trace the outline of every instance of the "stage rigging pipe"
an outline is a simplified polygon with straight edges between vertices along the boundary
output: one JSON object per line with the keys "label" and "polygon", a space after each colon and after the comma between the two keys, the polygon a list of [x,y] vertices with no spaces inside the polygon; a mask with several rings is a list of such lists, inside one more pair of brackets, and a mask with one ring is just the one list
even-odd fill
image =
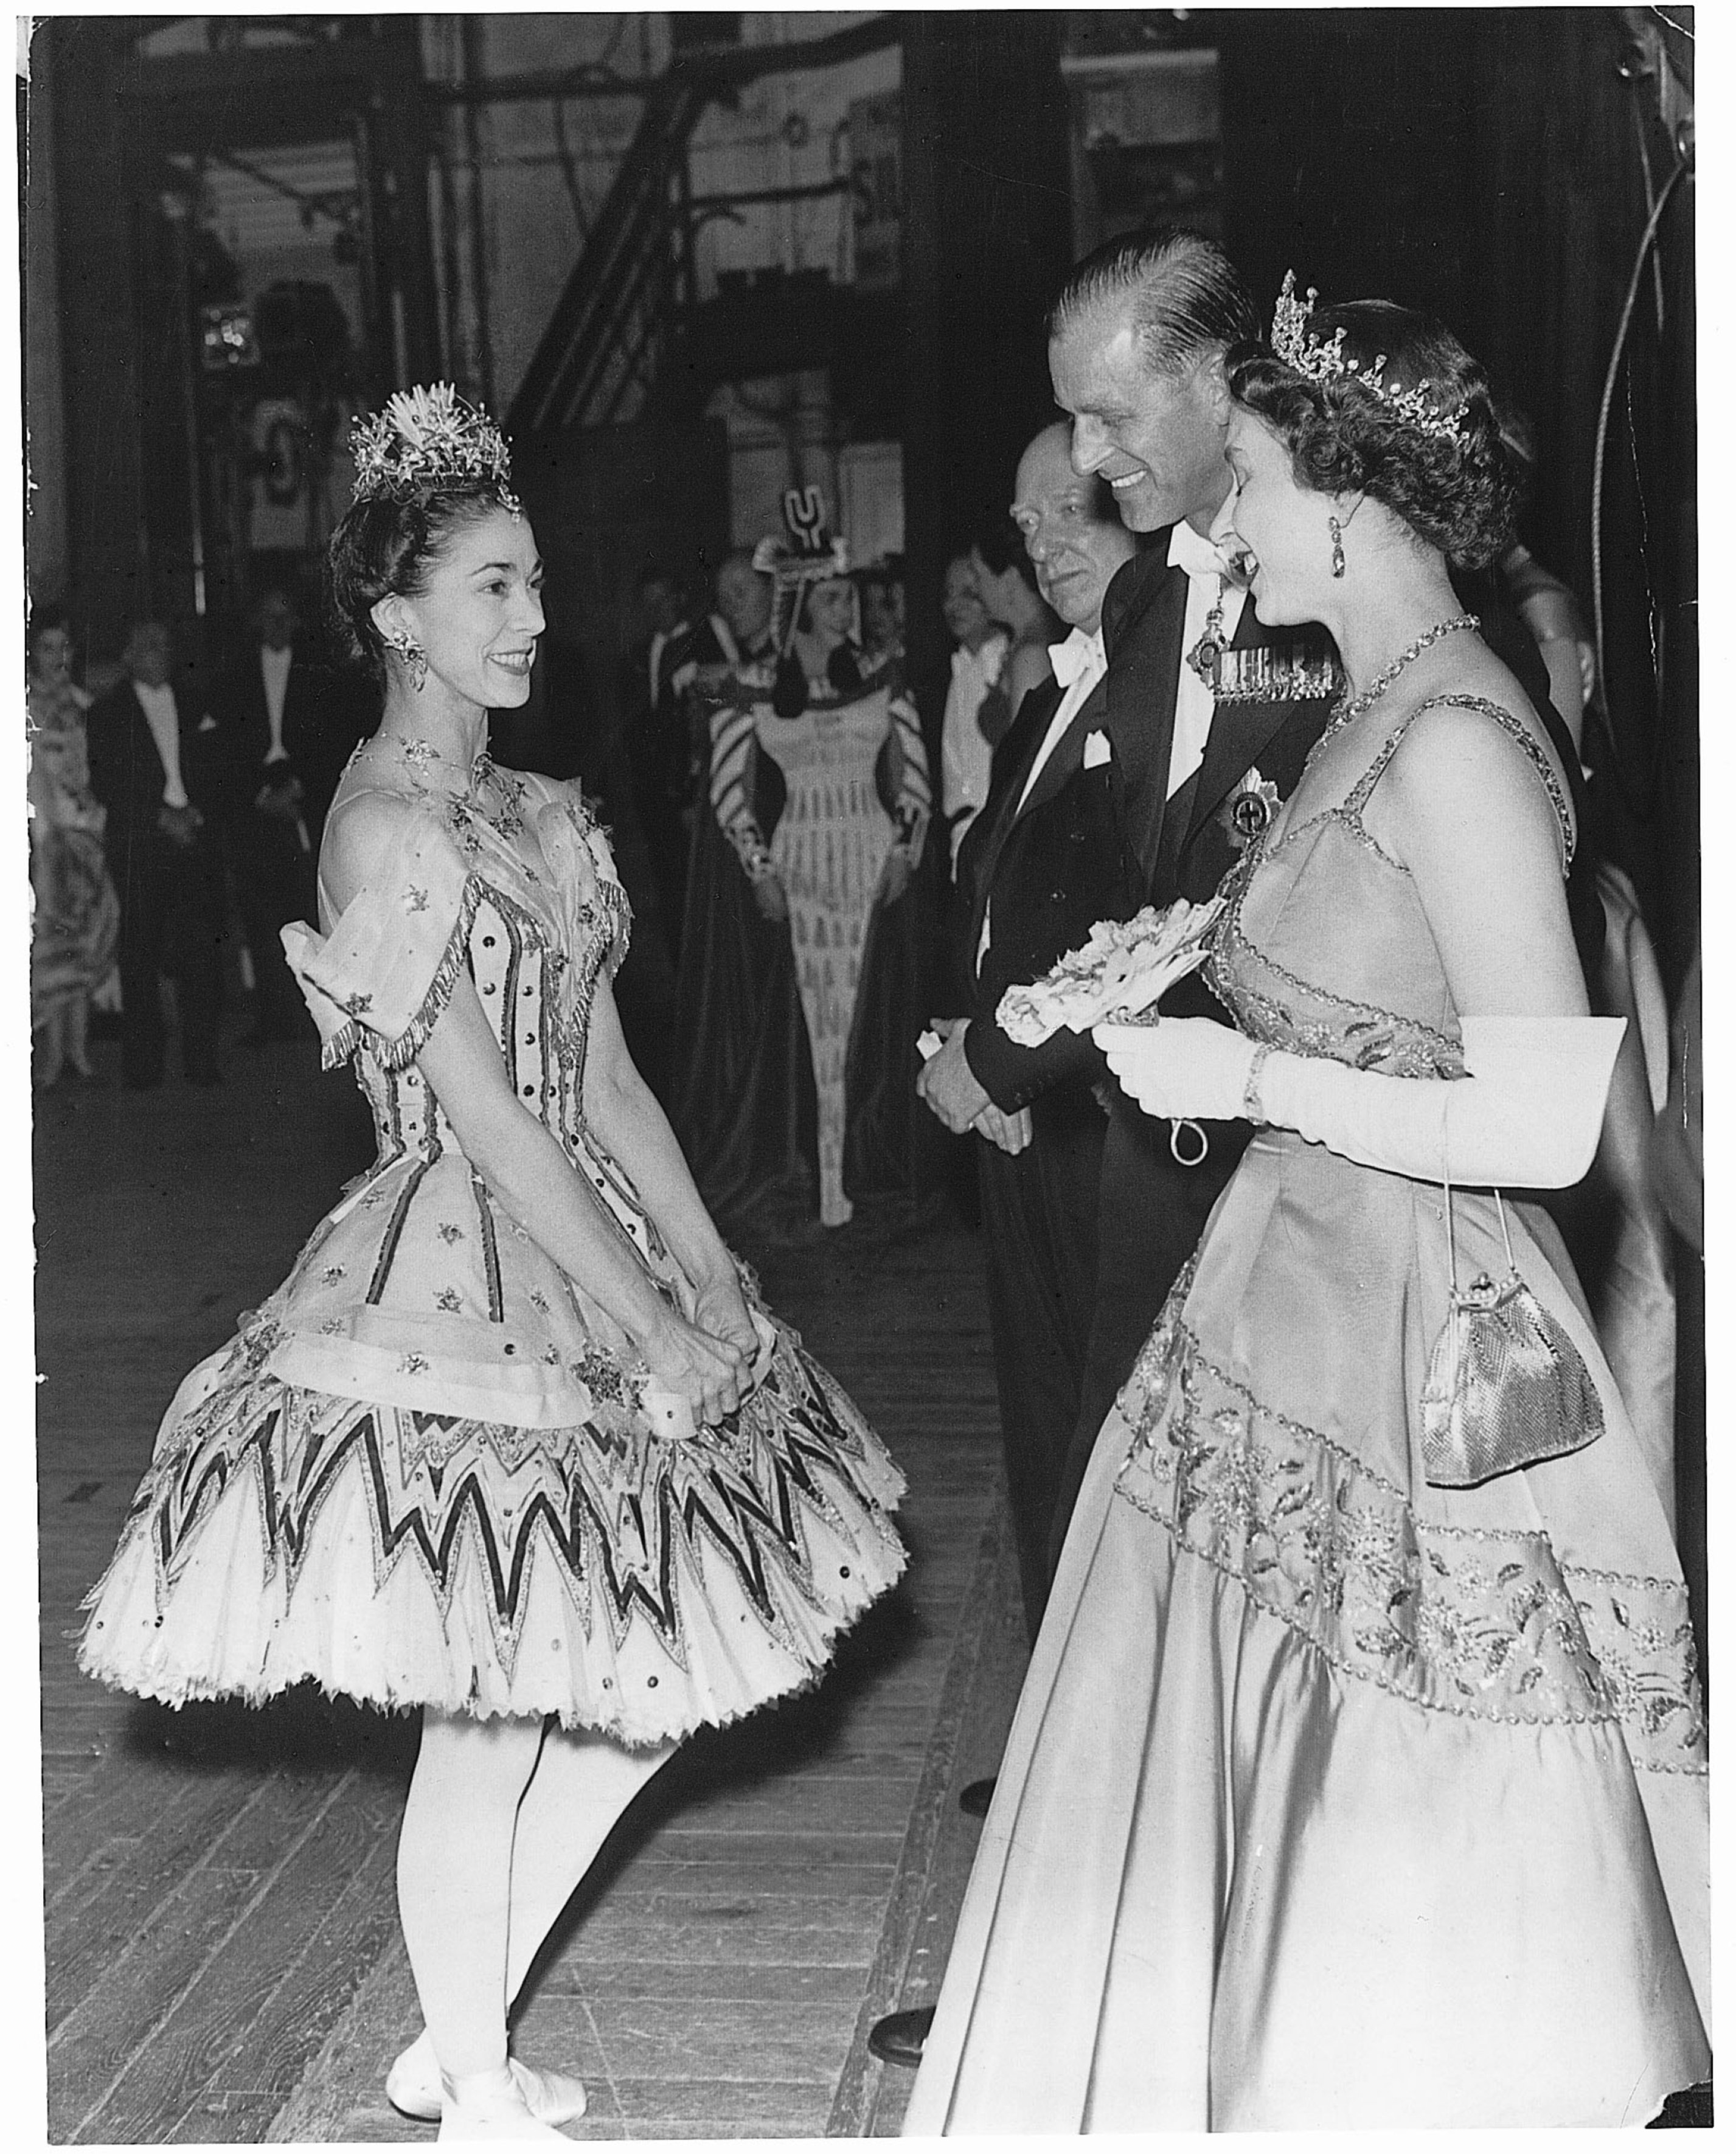
{"label": "stage rigging pipe", "polygon": [[[1602,560],[1602,499],[1610,416],[1631,321],[1647,265],[1663,216],[1677,188],[1692,166],[1691,145],[1678,143],[1678,161],[1658,195],[1637,249],[1603,387],[1595,442],[1591,511],[1592,584],[1595,636],[1599,678],[1606,679],[1606,635]],[[1618,773],[1621,758],[1615,756]]]}
{"label": "stage rigging pipe", "polygon": [[[466,100],[463,108],[465,148],[472,167],[467,191],[472,279],[476,339],[475,357],[483,404],[489,410],[494,409],[494,365],[489,298],[488,253],[484,227],[484,181],[480,164],[480,135],[476,101]],[[473,14],[462,17],[461,35],[462,69],[466,89],[474,84],[483,74],[480,24]]]}

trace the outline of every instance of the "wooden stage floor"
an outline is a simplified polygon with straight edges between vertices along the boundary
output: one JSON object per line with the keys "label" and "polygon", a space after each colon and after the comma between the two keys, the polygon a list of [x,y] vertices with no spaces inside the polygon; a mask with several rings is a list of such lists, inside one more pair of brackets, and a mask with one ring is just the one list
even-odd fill
{"label": "wooden stage floor", "polygon": [[[310,1047],[232,1054],[223,1090],[123,1092],[108,1046],[101,1085],[51,1094],[37,1120],[39,1487],[49,2135],[55,2142],[429,2141],[435,2131],[400,2119],[383,2099],[385,2067],[421,2023],[397,1930],[392,1881],[397,1819],[414,1751],[414,1725],[299,1692],[262,1712],[208,1705],[175,1713],[105,1692],[78,1675],[72,1654],[79,1599],[105,1563],[162,1411],[181,1375],[283,1276],[303,1236],[370,1152],[365,1115],[347,1075],[320,1076]],[[630,1815],[549,1948],[515,2039],[525,2055],[580,2071],[592,2102],[574,2138],[878,2136],[896,2131],[911,2075],[869,2060],[865,2030],[881,2011],[933,1996],[975,1837],[955,1794],[997,1760],[1024,1661],[1015,1582],[1003,1536],[991,1361],[976,1239],[948,1217],[865,1208],[850,1229],[749,1250],[774,1300],[867,1410],[908,1473],[908,1578],[860,1627],[819,1691],[687,1748]]]}

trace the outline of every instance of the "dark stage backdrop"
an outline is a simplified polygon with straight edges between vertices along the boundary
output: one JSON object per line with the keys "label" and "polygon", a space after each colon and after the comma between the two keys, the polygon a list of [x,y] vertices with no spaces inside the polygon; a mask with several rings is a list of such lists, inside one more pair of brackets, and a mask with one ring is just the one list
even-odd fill
{"label": "dark stage backdrop", "polygon": [[[1647,160],[1658,191],[1677,161],[1656,78],[1629,79],[1634,64],[1658,65],[1660,54],[1636,54],[1626,9],[1603,8],[1255,12],[1195,18],[1222,51],[1227,243],[1264,304],[1289,267],[1331,299],[1381,295],[1435,311],[1456,329],[1534,426],[1541,466],[1525,533],[1534,551],[1591,605],[1591,475],[1600,397],[1636,253],[1649,212]],[[1663,329],[1649,271],[1630,336],[1631,367],[1618,387],[1606,461],[1604,538],[1607,682],[1614,740],[1594,741],[1605,845],[1639,883],[1673,993],[1699,927],[1693,176],[1677,187],[1659,232]],[[1691,66],[1691,39],[1669,38],[1670,59]]]}

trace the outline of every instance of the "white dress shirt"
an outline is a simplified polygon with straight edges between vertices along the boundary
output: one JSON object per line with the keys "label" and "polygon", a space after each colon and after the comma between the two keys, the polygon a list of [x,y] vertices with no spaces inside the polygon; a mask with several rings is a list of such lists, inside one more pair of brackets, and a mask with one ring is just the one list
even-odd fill
{"label": "white dress shirt", "polygon": [[1172,530],[1168,556],[1170,565],[1183,568],[1188,581],[1167,796],[1172,796],[1200,767],[1215,710],[1215,697],[1187,659],[1202,638],[1214,602],[1222,604],[1221,637],[1227,646],[1237,632],[1247,594],[1243,587],[1227,579],[1221,543],[1231,528],[1236,498],[1233,488],[1212,523],[1210,538],[1202,538],[1188,523],[1178,523]]}
{"label": "white dress shirt", "polygon": [[173,688],[167,684],[154,687],[135,680],[131,683],[147,721],[164,768],[166,780],[162,797],[166,806],[181,809],[190,804],[182,781],[179,747],[179,718]]}
{"label": "white dress shirt", "polygon": [[[1049,646],[1050,666],[1064,692],[1027,778],[1014,814],[1021,813],[1045,766],[1089,696],[1108,669],[1101,628],[1093,632],[1075,627],[1064,644]],[[978,976],[991,942],[992,903],[986,905],[975,962]]]}
{"label": "white dress shirt", "polygon": [[1082,705],[1106,671],[1107,661],[1101,628],[1091,632],[1075,627],[1065,643],[1049,647],[1049,659],[1055,679],[1065,690],[1027,778],[1016,812],[1021,812],[1044,769]]}
{"label": "white dress shirt", "polygon": [[288,675],[293,660],[293,647],[285,645],[280,651],[262,645],[260,650],[260,665],[270,733],[270,744],[264,761],[268,763],[288,759],[283,740],[283,726]]}
{"label": "white dress shirt", "polygon": [[947,818],[957,817],[949,834],[954,865],[963,835],[987,799],[993,751],[977,722],[984,697],[999,682],[1010,642],[1004,631],[990,635],[976,651],[959,645],[951,655],[951,676],[943,715],[942,750],[942,807]]}

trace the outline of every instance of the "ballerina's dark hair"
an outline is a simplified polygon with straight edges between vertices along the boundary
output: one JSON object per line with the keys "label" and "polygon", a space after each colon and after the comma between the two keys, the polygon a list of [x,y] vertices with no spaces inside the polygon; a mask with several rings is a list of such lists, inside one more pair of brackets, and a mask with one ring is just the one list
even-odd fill
{"label": "ballerina's dark hair", "polygon": [[385,647],[372,617],[372,608],[386,595],[416,596],[426,587],[428,569],[457,531],[506,506],[498,486],[479,480],[401,498],[377,496],[353,502],[334,532],[327,550],[327,605],[342,648],[383,680]]}
{"label": "ballerina's dark hair", "polygon": [[[1341,330],[1344,366],[1306,375],[1277,355],[1269,344],[1244,344],[1230,351],[1226,367],[1232,396],[1285,441],[1299,483],[1322,493],[1366,493],[1386,505],[1427,544],[1463,567],[1480,568],[1499,558],[1512,544],[1521,484],[1486,375],[1451,332],[1429,317],[1381,299],[1316,309],[1306,316],[1310,350],[1330,348]],[[1421,423],[1393,399],[1423,401],[1450,426]]]}

